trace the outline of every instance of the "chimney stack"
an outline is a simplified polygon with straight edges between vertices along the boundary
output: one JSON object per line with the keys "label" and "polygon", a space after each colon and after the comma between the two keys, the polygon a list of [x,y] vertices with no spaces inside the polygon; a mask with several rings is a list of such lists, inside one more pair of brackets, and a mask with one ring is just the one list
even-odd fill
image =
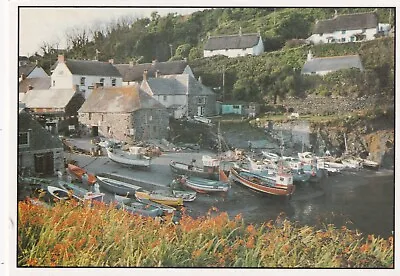
{"label": "chimney stack", "polygon": [[64,63],[65,61],[64,55],[58,55],[58,62],[60,63]]}
{"label": "chimney stack", "polygon": [[158,62],[157,58],[156,60],[155,58],[152,62],[152,65],[156,65]]}
{"label": "chimney stack", "polygon": [[202,79],[200,75],[198,78],[198,81],[201,85],[202,83]]}
{"label": "chimney stack", "polygon": [[313,55],[311,50],[309,50],[307,56],[307,61],[311,61],[313,59]]}
{"label": "chimney stack", "polygon": [[161,71],[157,70],[155,72],[155,78],[158,78],[159,76],[159,72]]}
{"label": "chimney stack", "polygon": [[147,77],[148,71],[146,68],[143,72],[143,81],[147,81]]}
{"label": "chimney stack", "polygon": [[134,65],[134,61],[130,61],[129,63],[129,67],[132,68]]}
{"label": "chimney stack", "polygon": [[242,27],[240,27],[239,32],[239,36],[242,36]]}
{"label": "chimney stack", "polygon": [[25,80],[26,78],[26,77],[25,73],[22,73],[21,76],[21,80]]}
{"label": "chimney stack", "polygon": [[38,66],[38,62],[39,63],[37,59],[35,61],[36,66],[37,64]]}
{"label": "chimney stack", "polygon": [[109,63],[112,64],[114,64],[114,59],[109,59]]}

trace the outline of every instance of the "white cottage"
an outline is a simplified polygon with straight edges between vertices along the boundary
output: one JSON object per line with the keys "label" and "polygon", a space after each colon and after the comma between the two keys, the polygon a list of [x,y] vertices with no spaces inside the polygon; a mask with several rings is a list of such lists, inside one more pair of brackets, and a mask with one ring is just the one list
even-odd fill
{"label": "white cottage", "polygon": [[218,55],[222,55],[230,57],[235,57],[251,55],[261,55],[264,51],[264,47],[262,39],[260,33],[242,34],[241,29],[238,35],[231,35],[217,36],[209,37],[204,47],[204,57],[209,57]]}
{"label": "white cottage", "polygon": [[331,19],[317,21],[313,29],[312,35],[307,40],[315,44],[330,43],[344,43],[368,40],[372,40],[375,39],[375,35],[379,33],[377,13],[373,12],[338,15],[335,11],[335,16]]}
{"label": "white cottage", "polygon": [[122,86],[122,77],[118,70],[109,62],[104,62],[88,60],[74,60],[70,59],[66,60],[63,55],[59,55],[58,58],[57,65],[53,71],[51,77],[51,87],[57,89],[70,89],[72,88],[83,93],[86,99],[89,97],[93,89],[97,86],[103,87]]}

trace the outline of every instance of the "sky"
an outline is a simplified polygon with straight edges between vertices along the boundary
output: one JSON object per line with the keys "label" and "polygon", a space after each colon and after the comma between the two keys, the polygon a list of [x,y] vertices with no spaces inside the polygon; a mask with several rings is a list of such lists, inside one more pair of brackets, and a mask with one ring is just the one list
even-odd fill
{"label": "sky", "polygon": [[19,55],[29,56],[34,54],[37,50],[41,55],[40,47],[45,42],[52,44],[59,43],[59,48],[66,48],[65,40],[66,34],[72,29],[76,28],[81,29],[84,27],[92,27],[102,23],[108,23],[119,18],[128,16],[135,18],[150,17],[151,12],[156,11],[162,16],[171,12],[181,14],[189,14],[201,9],[198,8],[142,8],[138,7],[134,8],[74,8],[58,7],[54,8],[38,7],[19,7]]}

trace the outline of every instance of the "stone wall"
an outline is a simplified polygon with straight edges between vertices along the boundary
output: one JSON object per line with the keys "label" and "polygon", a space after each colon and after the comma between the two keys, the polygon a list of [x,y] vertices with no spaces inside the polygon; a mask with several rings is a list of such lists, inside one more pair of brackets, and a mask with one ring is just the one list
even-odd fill
{"label": "stone wall", "polygon": [[286,109],[293,108],[294,112],[302,114],[318,114],[322,115],[335,114],[339,114],[351,112],[358,110],[394,105],[394,100],[392,99],[385,98],[379,95],[374,95],[376,96],[363,97],[355,99],[350,98],[336,97],[337,98],[327,97],[309,96],[303,99],[299,99],[291,98],[285,99],[283,103]]}

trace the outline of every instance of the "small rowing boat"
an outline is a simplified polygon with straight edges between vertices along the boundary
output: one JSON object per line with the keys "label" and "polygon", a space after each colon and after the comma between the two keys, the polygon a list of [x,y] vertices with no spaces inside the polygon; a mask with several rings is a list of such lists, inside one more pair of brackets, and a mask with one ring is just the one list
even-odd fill
{"label": "small rowing boat", "polygon": [[87,181],[89,185],[93,185],[96,181],[96,177],[94,174],[86,173],[88,172],[84,169],[78,166],[72,164],[68,164],[68,171],[72,174],[80,181],[82,181],[82,177],[83,177],[85,173],[87,176]]}

